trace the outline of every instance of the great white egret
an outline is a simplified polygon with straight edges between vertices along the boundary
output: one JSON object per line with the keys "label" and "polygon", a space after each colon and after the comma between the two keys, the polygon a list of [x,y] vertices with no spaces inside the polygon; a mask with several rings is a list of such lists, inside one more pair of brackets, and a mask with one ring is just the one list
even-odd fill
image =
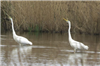
{"label": "great white egret", "polygon": [[14,29],[13,20],[8,14],[7,15],[11,21],[12,25],[12,27],[13,37],[16,42],[21,45],[25,45],[28,44],[32,45],[32,41],[31,43],[27,38],[20,36],[17,35]]}
{"label": "great white egret", "polygon": [[66,18],[62,18],[69,24],[68,34],[69,36],[69,42],[72,48],[74,48],[74,53],[75,53],[77,49],[84,50],[88,50],[89,47],[80,42],[76,41],[72,39],[70,31],[71,27],[71,22],[70,21],[65,19]]}

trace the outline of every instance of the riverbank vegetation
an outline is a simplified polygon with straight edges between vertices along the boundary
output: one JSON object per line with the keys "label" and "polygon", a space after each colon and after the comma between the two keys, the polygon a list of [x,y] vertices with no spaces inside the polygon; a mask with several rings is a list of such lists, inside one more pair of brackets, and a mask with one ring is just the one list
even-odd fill
{"label": "riverbank vegetation", "polygon": [[71,32],[75,33],[79,33],[96,34],[100,34],[100,1],[1,1],[1,29],[3,33],[3,31],[7,31],[11,30],[11,25],[10,21],[4,12],[5,12],[10,15],[13,19],[14,23],[14,27],[16,31],[26,31],[33,32],[31,31],[46,32],[67,32],[68,28],[68,24],[62,19],[64,18],[68,18],[71,22],[71,27],[72,25]]}

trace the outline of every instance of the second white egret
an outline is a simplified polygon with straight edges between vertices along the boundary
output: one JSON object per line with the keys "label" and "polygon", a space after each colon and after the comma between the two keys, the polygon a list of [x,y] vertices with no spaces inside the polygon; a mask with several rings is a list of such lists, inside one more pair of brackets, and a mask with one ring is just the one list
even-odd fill
{"label": "second white egret", "polygon": [[72,39],[70,31],[71,27],[71,22],[70,21],[65,19],[66,18],[63,18],[69,25],[68,33],[69,37],[69,42],[72,48],[74,48],[74,53],[75,53],[77,49],[84,50],[88,50],[89,47],[88,46],[83,44],[83,43],[76,41]]}

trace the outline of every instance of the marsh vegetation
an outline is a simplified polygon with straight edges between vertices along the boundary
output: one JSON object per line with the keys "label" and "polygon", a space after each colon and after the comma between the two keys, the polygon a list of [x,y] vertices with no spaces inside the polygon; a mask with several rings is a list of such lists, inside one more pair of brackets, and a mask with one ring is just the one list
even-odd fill
{"label": "marsh vegetation", "polygon": [[71,31],[74,33],[81,33],[96,34],[100,34],[100,21],[99,23],[100,19],[100,2],[98,1],[2,1],[1,4],[1,23],[2,33],[3,31],[7,31],[11,30],[11,24],[4,12],[5,12],[10,15],[13,19],[14,20],[15,30],[18,31],[27,31],[31,32],[36,31],[41,32],[39,31],[46,32],[67,32],[68,25],[63,19],[63,18],[67,18],[71,21],[72,25],[72,27]]}

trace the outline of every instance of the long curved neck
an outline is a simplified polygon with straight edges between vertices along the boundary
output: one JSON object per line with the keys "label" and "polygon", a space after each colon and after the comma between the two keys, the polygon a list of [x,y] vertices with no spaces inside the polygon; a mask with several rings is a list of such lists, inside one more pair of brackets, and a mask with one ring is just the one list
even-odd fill
{"label": "long curved neck", "polygon": [[72,39],[70,31],[71,27],[71,23],[69,22],[68,21],[69,27],[68,32],[69,38],[69,40],[73,40]]}
{"label": "long curved neck", "polygon": [[11,17],[10,21],[11,19],[12,26],[13,36],[16,36],[16,32],[15,32],[13,23],[13,19]]}

